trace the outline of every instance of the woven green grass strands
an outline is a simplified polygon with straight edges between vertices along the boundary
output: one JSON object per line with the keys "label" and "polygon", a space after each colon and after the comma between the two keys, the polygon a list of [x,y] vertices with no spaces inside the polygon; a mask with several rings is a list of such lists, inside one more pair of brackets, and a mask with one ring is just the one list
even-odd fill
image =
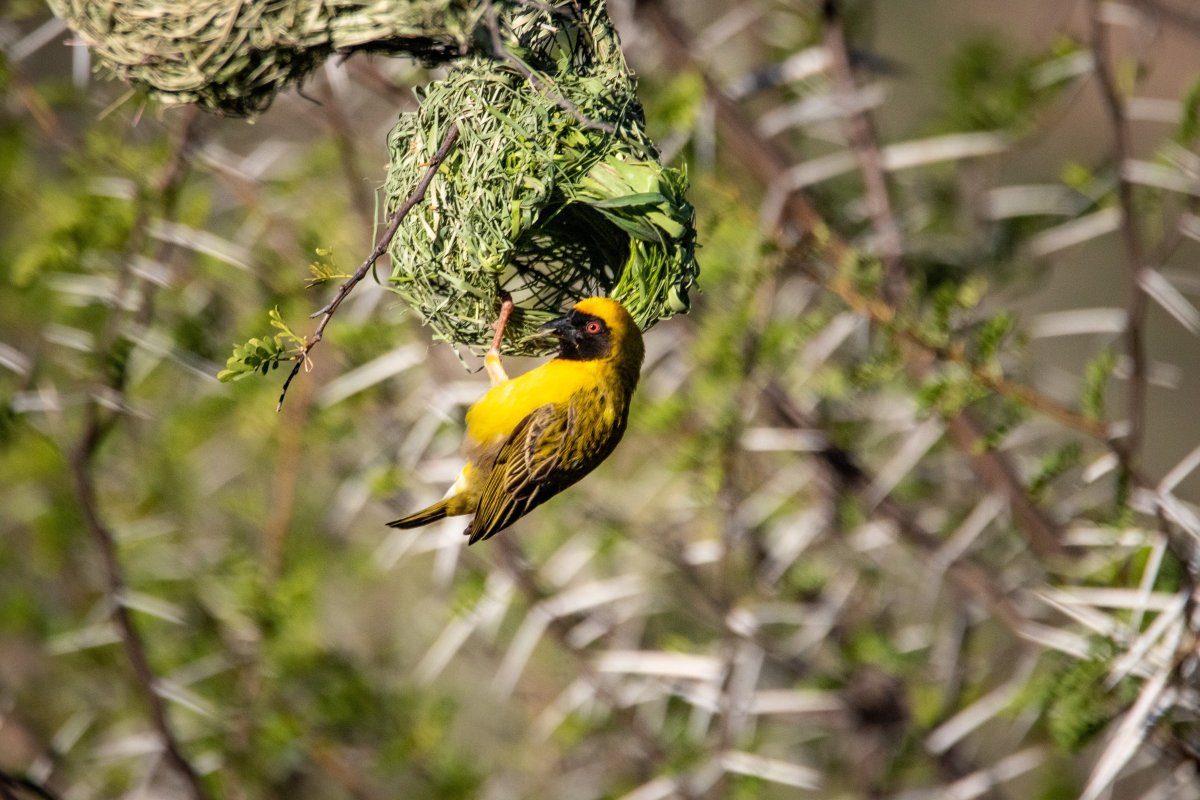
{"label": "woven green grass strands", "polygon": [[610,294],[623,301],[643,328],[687,308],[687,294],[697,275],[692,207],[685,200],[686,179],[679,171],[662,167],[648,137],[633,81],[602,3],[595,3],[578,15],[565,3],[560,11],[532,10],[511,16],[504,31],[508,57],[472,56],[443,80],[426,86],[417,112],[403,115],[390,136],[391,165],[386,188],[390,209],[403,201],[452,122],[461,129],[458,142],[431,187],[426,202],[406,218],[391,246],[393,289],[420,312],[439,337],[454,343],[481,346],[489,342],[501,288],[513,296],[517,308],[505,339],[505,352],[527,355],[543,353],[546,343],[531,334],[573,300],[592,294]]}
{"label": "woven green grass strands", "polygon": [[231,115],[249,115],[263,110],[290,82],[303,78],[333,52],[351,52],[363,49],[411,55],[437,62],[466,53],[476,35],[486,2],[457,0],[49,0],[51,6],[108,69],[119,77],[144,88],[159,101],[168,104],[196,104]]}
{"label": "woven green grass strands", "polygon": [[479,346],[489,341],[502,290],[511,293],[517,306],[503,344],[508,354],[542,353],[546,343],[531,336],[536,327],[582,296],[607,293],[623,301],[643,328],[686,308],[688,291],[697,278],[692,207],[685,201],[686,177],[662,166],[647,134],[634,83],[603,0],[49,0],[105,67],[166,103],[196,103],[225,114],[248,115],[264,110],[279,91],[308,74],[332,53],[364,49],[448,63],[449,76],[422,89],[419,110],[402,116],[389,138],[390,165],[386,186],[388,210],[397,208],[421,178],[452,123],[460,136],[420,203],[407,215],[391,245],[391,288],[420,313],[438,337],[460,345]]}

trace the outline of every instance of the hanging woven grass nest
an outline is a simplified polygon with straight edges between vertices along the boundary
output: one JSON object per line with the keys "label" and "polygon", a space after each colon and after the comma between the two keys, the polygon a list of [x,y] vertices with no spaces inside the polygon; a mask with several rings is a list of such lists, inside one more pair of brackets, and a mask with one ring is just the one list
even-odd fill
{"label": "hanging woven grass nest", "polygon": [[445,341],[477,347],[489,342],[502,290],[511,293],[517,305],[504,341],[505,353],[531,355],[543,352],[546,342],[532,337],[533,330],[579,297],[605,293],[622,301],[643,328],[687,308],[687,294],[697,277],[692,207],[685,201],[686,177],[662,166],[646,132],[634,82],[602,0],[188,0],[49,0],[104,66],[166,104],[196,103],[224,114],[249,115],[261,111],[290,83],[301,79],[331,54],[367,50],[450,63],[449,76],[422,89],[419,111],[401,116],[388,141],[391,160],[386,186],[389,212],[398,207],[420,179],[451,125],[457,125],[459,136],[421,202],[406,216],[389,248],[394,267],[389,284]]}
{"label": "hanging woven grass nest", "polygon": [[[112,73],[144,89],[162,104],[196,104],[229,115],[244,116],[262,112],[289,83],[302,79],[332,54],[367,50],[414,56],[429,61],[444,61],[470,52],[487,0],[226,0],[48,0],[51,7]],[[495,9],[504,9],[508,0],[495,0]]]}
{"label": "hanging woven grass nest", "polygon": [[[459,138],[422,203],[405,219],[391,245],[393,289],[420,313],[440,339],[479,347],[489,342],[501,290],[511,293],[517,307],[505,335],[504,352],[523,355],[543,354],[547,342],[532,335],[538,326],[581,297],[603,293],[621,300],[643,328],[687,308],[687,294],[697,275],[692,208],[684,198],[686,179],[678,170],[662,168],[644,129],[643,109],[603,4],[597,3],[579,18],[528,13],[515,19],[508,51],[523,54],[521,63],[475,56],[423,91],[419,111],[403,115],[389,137],[391,162],[386,189],[389,209],[399,206],[423,172],[451,123],[458,125]],[[533,82],[521,66],[534,70]]]}

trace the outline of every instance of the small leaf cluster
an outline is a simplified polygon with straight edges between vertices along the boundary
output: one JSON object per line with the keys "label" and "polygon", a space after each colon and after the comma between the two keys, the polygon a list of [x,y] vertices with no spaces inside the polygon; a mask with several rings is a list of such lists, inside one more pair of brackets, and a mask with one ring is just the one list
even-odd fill
{"label": "small leaf cluster", "polygon": [[984,312],[980,307],[989,289],[988,281],[979,276],[971,276],[965,280],[943,282],[933,290],[927,306],[911,321],[903,319],[897,321],[896,329],[942,355],[941,367],[922,382],[916,396],[920,406],[950,416],[983,399],[995,395],[989,381],[1004,374],[1001,358],[1014,343],[1014,334],[1018,329],[1016,317],[1009,311]]}
{"label": "small leaf cluster", "polygon": [[305,339],[295,334],[281,317],[277,307],[269,311],[270,324],[280,332],[274,335],[263,337],[254,337],[242,344],[236,345],[226,363],[226,368],[220,371],[217,376],[220,381],[227,382],[238,380],[256,372],[264,374],[278,367],[280,363],[287,361],[295,361],[305,357],[307,347]]}
{"label": "small leaf cluster", "polygon": [[323,248],[317,248],[316,253],[318,260],[311,262],[309,266],[310,275],[305,288],[311,288],[322,285],[334,280],[343,280],[352,276],[342,270],[333,258],[333,253],[331,249]]}

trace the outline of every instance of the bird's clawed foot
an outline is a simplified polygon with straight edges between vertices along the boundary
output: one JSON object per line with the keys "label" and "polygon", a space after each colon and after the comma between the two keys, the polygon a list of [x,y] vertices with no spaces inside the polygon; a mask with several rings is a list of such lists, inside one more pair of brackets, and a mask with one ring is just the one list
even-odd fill
{"label": "bird's clawed foot", "polygon": [[500,346],[506,324],[513,310],[514,306],[511,296],[507,291],[500,290],[501,307],[499,315],[494,325],[495,333],[492,343],[485,357],[485,368],[493,386],[506,382],[508,378],[501,362]]}

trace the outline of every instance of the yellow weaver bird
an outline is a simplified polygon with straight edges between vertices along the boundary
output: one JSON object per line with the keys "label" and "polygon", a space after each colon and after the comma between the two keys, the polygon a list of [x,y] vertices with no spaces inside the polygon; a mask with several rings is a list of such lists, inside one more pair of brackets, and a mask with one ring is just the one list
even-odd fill
{"label": "yellow weaver bird", "polygon": [[538,331],[558,337],[558,353],[552,361],[510,380],[500,362],[499,345],[512,302],[505,298],[494,340],[484,362],[493,386],[467,411],[464,450],[467,460],[448,497],[415,513],[387,524],[400,529],[418,527],[448,516],[475,514],[465,531],[470,543],[489,538],[589,473],[613,451],[625,431],[630,401],[638,381],[645,351],[640,330],[625,308],[612,299],[595,297],[579,301],[566,316],[546,324]]}

